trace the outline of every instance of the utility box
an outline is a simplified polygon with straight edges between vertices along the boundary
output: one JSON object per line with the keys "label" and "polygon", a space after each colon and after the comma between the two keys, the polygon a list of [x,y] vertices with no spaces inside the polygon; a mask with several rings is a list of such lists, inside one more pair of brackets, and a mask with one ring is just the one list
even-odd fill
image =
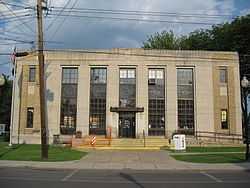
{"label": "utility box", "polygon": [[4,134],[5,132],[5,126],[7,125],[4,124],[0,124],[0,136]]}
{"label": "utility box", "polygon": [[186,150],[186,144],[185,135],[183,134],[177,134],[173,136],[174,151],[175,150],[179,150],[177,151]]}

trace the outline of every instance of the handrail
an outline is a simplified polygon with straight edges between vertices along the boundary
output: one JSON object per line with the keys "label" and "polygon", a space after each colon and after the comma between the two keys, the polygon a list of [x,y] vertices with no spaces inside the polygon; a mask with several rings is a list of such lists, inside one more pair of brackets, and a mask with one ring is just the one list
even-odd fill
{"label": "handrail", "polygon": [[201,133],[214,134],[220,135],[233,136],[244,136],[240,134],[224,133],[218,132],[204,131],[196,131],[196,133]]}
{"label": "handrail", "polygon": [[146,141],[145,134],[145,130],[143,128],[143,135],[144,147],[146,147]]}
{"label": "handrail", "polygon": [[[186,129],[187,131],[187,133],[193,130],[194,131],[193,133],[195,134],[191,135],[193,134],[187,134],[187,135],[196,137],[196,139],[203,138],[207,138],[214,139],[215,143],[218,140],[227,140],[238,141],[242,141],[243,139],[243,135],[239,134],[225,133],[220,132],[204,131],[195,131],[192,129],[190,130]],[[185,134],[185,129],[180,129],[182,130],[176,130],[175,133],[181,132]]]}

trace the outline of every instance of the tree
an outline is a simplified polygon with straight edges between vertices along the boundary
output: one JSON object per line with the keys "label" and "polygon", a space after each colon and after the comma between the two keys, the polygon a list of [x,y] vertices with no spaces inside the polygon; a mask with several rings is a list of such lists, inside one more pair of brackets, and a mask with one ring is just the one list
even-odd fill
{"label": "tree", "polygon": [[11,111],[12,93],[12,80],[9,79],[9,76],[4,75],[5,80],[5,84],[2,86],[1,87],[0,105],[0,123],[2,124],[6,124],[6,128],[7,132],[9,130],[11,115]]}
{"label": "tree", "polygon": [[202,29],[196,30],[186,35],[178,37],[174,35],[173,31],[168,32],[166,31],[152,35],[143,43],[143,48],[150,49],[167,49],[176,50],[180,49],[187,50],[205,50],[228,51],[238,51],[240,58],[240,66],[241,76],[245,75],[250,78],[250,32],[250,14],[235,18],[231,23],[227,22],[222,24],[217,25],[213,25],[211,29]]}
{"label": "tree", "polygon": [[148,49],[179,49],[179,39],[174,35],[173,31],[170,30],[169,32],[165,31],[158,33],[158,32],[153,35],[149,36],[149,37],[146,42],[143,43],[143,48]]}

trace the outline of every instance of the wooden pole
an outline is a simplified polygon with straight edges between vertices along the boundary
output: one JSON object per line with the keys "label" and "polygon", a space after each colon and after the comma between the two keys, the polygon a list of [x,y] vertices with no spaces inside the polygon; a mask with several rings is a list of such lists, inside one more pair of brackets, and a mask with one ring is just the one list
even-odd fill
{"label": "wooden pole", "polygon": [[42,0],[37,0],[37,21],[38,41],[38,51],[39,71],[39,80],[40,88],[39,86],[40,98],[40,108],[41,128],[41,157],[43,160],[47,160],[48,158],[48,152],[47,135],[47,131],[45,121],[45,90],[44,71],[44,63],[43,44],[43,23],[42,19],[43,17],[42,13],[43,9],[42,4]]}

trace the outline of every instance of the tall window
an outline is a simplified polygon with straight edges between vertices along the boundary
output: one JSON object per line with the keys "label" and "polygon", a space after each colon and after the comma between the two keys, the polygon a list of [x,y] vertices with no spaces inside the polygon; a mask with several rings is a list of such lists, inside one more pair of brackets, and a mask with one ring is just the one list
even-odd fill
{"label": "tall window", "polygon": [[29,107],[28,109],[27,107],[27,121],[26,128],[33,128],[33,124],[34,114],[34,108],[33,107]]}
{"label": "tall window", "polygon": [[72,68],[63,68],[62,71],[62,75],[61,104],[61,109],[60,128],[61,134],[74,134],[76,129],[76,124],[77,104],[77,96],[78,76],[78,68],[74,68],[70,67]]}
{"label": "tall window", "polygon": [[120,107],[128,108],[131,107],[136,107],[136,74],[135,69],[129,68],[131,69],[122,69],[124,68],[120,69],[120,88],[119,86],[120,98],[119,103]]}
{"label": "tall window", "polygon": [[164,73],[164,69],[149,69],[148,80],[148,101],[148,122],[149,120],[148,129],[148,134],[151,135],[165,135],[165,90]]}
{"label": "tall window", "polygon": [[193,78],[193,69],[189,68],[178,68],[177,71],[177,87],[178,107],[178,130],[183,131],[187,134],[194,134],[194,99]]}
{"label": "tall window", "polygon": [[90,130],[90,134],[105,135],[106,133],[106,68],[91,68],[90,92],[90,114],[89,118]]}
{"label": "tall window", "polygon": [[36,68],[32,66],[33,67],[29,67],[29,82],[35,82],[36,76]]}
{"label": "tall window", "polygon": [[220,78],[220,83],[222,83],[226,84],[227,82],[227,68],[225,67],[220,67],[219,71],[220,75],[219,74]]}
{"label": "tall window", "polygon": [[228,116],[227,109],[222,109],[221,112],[221,128],[224,129],[228,129]]}

